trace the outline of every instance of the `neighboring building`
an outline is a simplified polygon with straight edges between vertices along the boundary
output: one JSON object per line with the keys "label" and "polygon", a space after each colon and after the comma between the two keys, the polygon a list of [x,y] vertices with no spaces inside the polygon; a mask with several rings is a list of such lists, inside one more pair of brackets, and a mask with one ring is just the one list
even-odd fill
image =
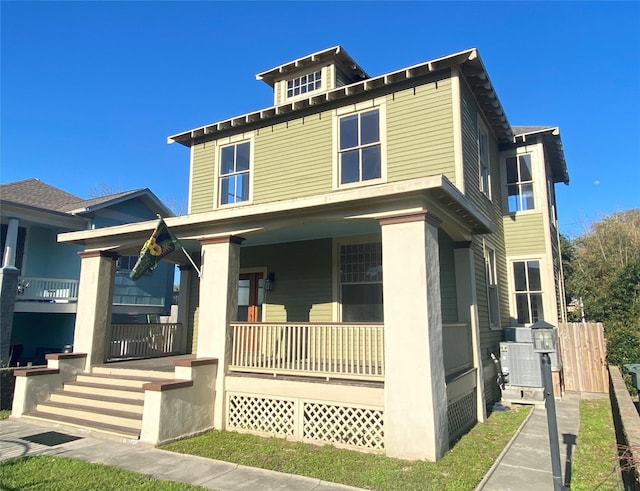
{"label": "neighboring building", "polygon": [[[118,193],[86,200],[73,195],[34,178],[0,185],[1,227],[1,249],[3,253],[3,268],[14,266],[19,272],[15,298],[11,342],[11,364],[45,364],[44,355],[50,352],[61,352],[66,345],[72,345],[77,305],[81,246],[57,242],[57,235],[64,232],[93,229],[147,220],[158,215],[173,216],[172,212],[162,204],[150,190],[142,189]],[[171,304],[174,270],[173,264],[164,263],[153,274],[134,282],[128,278],[129,269],[138,257],[119,257],[113,295],[113,318],[120,322],[147,321],[169,313]],[[10,254],[6,243],[13,244],[14,251]]]}
{"label": "neighboring building", "polygon": [[[165,221],[197,263],[198,275],[183,255],[174,254],[168,258],[181,264],[179,319],[188,348],[204,364],[216,357],[218,368],[206,389],[193,380],[193,397],[180,392],[181,421],[174,420],[175,406],[161,413],[158,408],[171,392],[148,385],[143,420],[138,434],[143,441],[163,441],[210,428],[240,430],[368,450],[402,458],[438,460],[461,434],[486,417],[486,408],[501,397],[491,354],[498,356],[505,326],[528,325],[540,319],[554,323],[564,318],[553,184],[569,182],[558,128],[512,128],[475,48],[371,78],[341,47],[337,46],[270,69],[256,76],[274,89],[274,106],[173,135],[168,140],[190,148],[189,214]],[[77,321],[75,350],[87,354],[85,371],[105,361],[94,340],[111,330],[92,305],[98,305],[115,271],[107,253],[131,254],[131,243],[143,243],[155,224],[152,220],[141,224],[61,234],[60,241],[103,253],[84,254],[83,267],[101,281],[80,285],[92,315]]]}

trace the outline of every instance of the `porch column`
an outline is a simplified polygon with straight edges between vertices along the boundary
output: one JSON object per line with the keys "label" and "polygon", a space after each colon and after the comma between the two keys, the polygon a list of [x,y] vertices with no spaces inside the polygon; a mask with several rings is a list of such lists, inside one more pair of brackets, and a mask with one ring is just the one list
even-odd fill
{"label": "porch column", "polygon": [[9,218],[4,250],[3,253],[2,267],[15,267],[16,252],[19,220],[15,218]]}
{"label": "porch column", "polygon": [[193,279],[193,267],[190,265],[179,265],[180,275],[180,280],[178,300],[178,304],[177,321],[182,327],[178,345],[178,348],[181,353],[187,353],[187,348],[188,330],[190,327],[188,324],[189,317],[192,279]]}
{"label": "porch column", "polygon": [[385,447],[387,456],[408,459],[426,459],[436,462],[448,449],[447,397],[443,356],[443,341],[440,296],[440,273],[438,235],[439,220],[425,212],[380,219],[382,238],[384,312],[385,336],[384,346],[385,354]]}
{"label": "porch column", "polygon": [[224,429],[225,411],[225,378],[230,360],[232,347],[232,333],[229,328],[229,323],[237,317],[238,288],[240,257],[240,245],[243,239],[234,236],[201,239],[201,268],[197,344],[196,357],[209,357],[218,359],[218,368],[216,378],[214,412],[214,429]]}
{"label": "porch column", "polygon": [[483,367],[480,340],[478,310],[476,287],[474,253],[470,241],[453,243],[454,254],[458,316],[458,320],[469,324],[471,331],[473,365],[476,369],[476,407],[477,419],[480,423],[487,419],[484,385]]}
{"label": "porch column", "polygon": [[87,354],[85,370],[89,370],[94,365],[103,363],[106,358],[111,331],[111,319],[117,254],[109,251],[85,251],[79,253],[81,260],[81,266],[74,339],[74,352]]}

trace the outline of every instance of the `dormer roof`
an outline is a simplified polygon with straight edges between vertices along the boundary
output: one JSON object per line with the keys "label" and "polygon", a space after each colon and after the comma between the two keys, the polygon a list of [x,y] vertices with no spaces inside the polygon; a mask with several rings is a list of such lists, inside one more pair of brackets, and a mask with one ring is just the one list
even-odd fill
{"label": "dormer roof", "polygon": [[565,184],[569,184],[569,176],[566,164],[562,142],[560,136],[560,131],[558,127],[554,126],[513,126],[513,142],[517,146],[525,144],[533,139],[535,142],[539,138],[543,143],[548,160],[551,169],[553,182],[557,183],[561,182]]}

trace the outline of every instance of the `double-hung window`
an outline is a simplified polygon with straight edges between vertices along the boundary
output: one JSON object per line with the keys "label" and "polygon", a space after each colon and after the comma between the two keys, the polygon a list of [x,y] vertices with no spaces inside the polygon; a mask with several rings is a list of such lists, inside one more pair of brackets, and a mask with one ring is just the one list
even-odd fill
{"label": "double-hung window", "polygon": [[380,112],[378,108],[344,116],[339,119],[339,181],[340,185],[382,178],[381,134],[380,129]]}
{"label": "double-hung window", "polygon": [[340,298],[343,322],[383,322],[382,288],[382,243],[360,243],[340,246]]}
{"label": "double-hung window", "polygon": [[498,286],[496,260],[495,250],[487,247],[485,250],[485,261],[486,271],[487,291],[490,326],[492,328],[500,328],[500,320]]}
{"label": "double-hung window", "polygon": [[506,172],[508,205],[508,211],[511,213],[526,210],[531,210],[535,208],[533,185],[532,158],[532,154],[524,154],[506,158]]}
{"label": "double-hung window", "polygon": [[480,191],[490,199],[491,199],[491,186],[490,163],[489,134],[483,123],[479,121],[478,126],[477,140],[478,148],[479,180]]}
{"label": "double-hung window", "polygon": [[544,320],[543,303],[543,295],[541,281],[540,260],[524,260],[522,261],[514,261],[512,264],[513,269],[514,297],[518,324],[522,325],[534,323],[540,320]]}
{"label": "double-hung window", "polygon": [[246,141],[222,147],[221,146],[219,154],[219,204],[223,205],[247,201],[249,197],[250,161],[250,142]]}

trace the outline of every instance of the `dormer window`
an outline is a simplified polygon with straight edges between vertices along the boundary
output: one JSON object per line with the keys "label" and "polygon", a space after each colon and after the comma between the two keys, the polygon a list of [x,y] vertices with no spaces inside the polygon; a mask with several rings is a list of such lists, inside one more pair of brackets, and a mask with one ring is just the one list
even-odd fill
{"label": "dormer window", "polygon": [[292,79],[287,81],[287,98],[293,98],[320,89],[322,84],[321,69]]}

